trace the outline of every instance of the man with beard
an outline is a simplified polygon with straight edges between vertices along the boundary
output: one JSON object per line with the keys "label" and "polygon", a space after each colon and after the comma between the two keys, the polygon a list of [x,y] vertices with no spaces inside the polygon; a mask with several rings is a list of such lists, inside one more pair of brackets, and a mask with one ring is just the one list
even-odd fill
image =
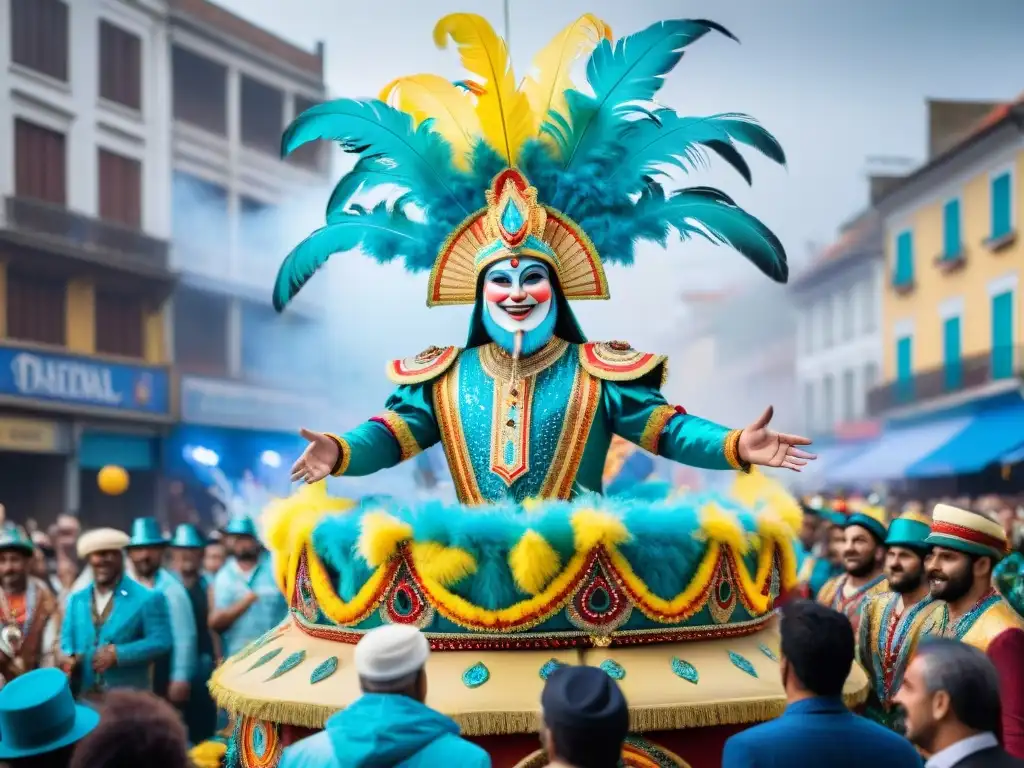
{"label": "man with beard", "polygon": [[846,615],[850,620],[856,636],[863,602],[869,597],[889,591],[882,565],[884,558],[884,543],[887,531],[883,509],[866,505],[859,507],[844,520],[843,574],[828,581],[820,590],[817,597],[818,602]]}
{"label": "man with beard", "polygon": [[[823,551],[816,554],[810,553],[802,562],[798,576],[802,589],[802,595],[807,599],[815,599],[823,586],[830,580],[841,575],[844,571],[842,560],[842,553],[845,535],[843,527],[846,519],[845,506],[842,502],[836,502],[831,509],[827,509],[821,500],[817,499],[818,504],[817,511],[819,521],[824,521],[825,529],[825,540],[817,545]],[[804,505],[804,531],[807,527],[808,510],[816,507]],[[821,529],[819,524],[818,532],[820,536]]]}
{"label": "man with beard", "polygon": [[891,702],[901,686],[904,673],[925,624],[941,613],[944,607],[930,596],[929,583],[925,576],[925,564],[930,548],[926,541],[930,533],[930,519],[916,512],[906,512],[891,523],[886,540],[885,572],[890,591],[870,598],[863,604],[858,642],[858,658],[867,671],[873,686],[866,714],[880,723],[898,731],[903,729],[902,719]]}
{"label": "man with beard", "polygon": [[214,668],[214,649],[213,638],[208,625],[208,596],[209,582],[201,571],[206,543],[197,529],[189,524],[178,525],[170,545],[173,571],[184,586],[190,601],[194,618],[197,643],[197,663],[191,686],[190,697],[184,708],[184,715],[189,734],[189,743],[198,744],[210,738],[215,730],[217,711],[206,685]]}
{"label": "man with beard", "polygon": [[38,667],[42,658],[51,651],[45,645],[48,625],[58,609],[57,601],[46,582],[29,574],[35,548],[19,529],[5,528],[0,533],[0,631],[11,636],[13,642],[0,645],[0,685]]}
{"label": "man with beard", "polygon": [[126,576],[124,550],[131,540],[124,532],[108,528],[89,531],[80,537],[77,547],[79,558],[86,561],[92,574],[92,582],[69,596],[64,616],[60,640],[61,666],[86,695],[98,695],[110,689],[123,688],[152,690],[152,663],[171,652],[172,642],[167,603],[164,596]]}
{"label": "man with beard", "polygon": [[926,626],[925,631],[957,639],[985,652],[996,667],[1001,681],[1002,733],[1005,749],[1012,756],[1024,759],[1024,621],[992,585],[993,567],[1010,551],[1006,533],[1000,525],[984,516],[944,504],[939,504],[934,508],[931,532],[926,542],[934,548],[927,572],[932,598],[945,601],[945,609],[932,627]]}
{"label": "man with beard", "polygon": [[209,628],[221,635],[224,656],[229,657],[240,651],[247,645],[278,625],[287,616],[288,606],[274,577],[270,560],[266,555],[260,542],[253,522],[248,516],[237,516],[230,521],[224,531],[230,549],[231,557],[217,574],[210,589]]}
{"label": "man with beard", "polygon": [[189,597],[181,582],[162,566],[168,543],[154,517],[145,517],[133,520],[131,540],[127,548],[127,554],[134,567],[136,581],[164,595],[168,606],[172,638],[172,648],[170,656],[157,661],[154,672],[153,691],[177,706],[184,706],[189,700],[191,684],[196,665],[196,633],[195,618]]}

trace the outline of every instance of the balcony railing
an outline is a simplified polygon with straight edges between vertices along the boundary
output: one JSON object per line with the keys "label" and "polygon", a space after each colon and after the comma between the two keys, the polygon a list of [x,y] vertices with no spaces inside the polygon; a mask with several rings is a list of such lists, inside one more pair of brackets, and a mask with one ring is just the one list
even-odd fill
{"label": "balcony railing", "polygon": [[1024,347],[998,347],[986,353],[964,358],[952,363],[923,371],[910,378],[888,382],[869,391],[867,400],[869,414],[874,416],[880,415],[895,409],[920,403],[984,386],[991,383],[1020,377],[1024,360]]}
{"label": "balcony railing", "polygon": [[23,235],[45,236],[89,260],[104,262],[119,266],[136,266],[151,270],[167,271],[168,267],[168,243],[127,227],[81,215],[60,206],[25,198],[9,197],[5,201],[7,228]]}

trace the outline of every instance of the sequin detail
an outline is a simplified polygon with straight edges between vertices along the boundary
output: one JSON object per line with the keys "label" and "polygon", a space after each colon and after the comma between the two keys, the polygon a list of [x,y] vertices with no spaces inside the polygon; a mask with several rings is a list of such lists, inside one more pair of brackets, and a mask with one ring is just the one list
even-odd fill
{"label": "sequin detail", "polygon": [[247,671],[251,671],[268,663],[278,656],[284,650],[281,648],[276,648],[266,653],[250,666]]}
{"label": "sequin detail", "polygon": [[553,658],[545,662],[539,669],[539,675],[541,679],[547,680],[551,674],[552,674],[558,669],[567,665]]}
{"label": "sequin detail", "polygon": [[699,674],[696,668],[688,662],[677,657],[674,657],[671,662],[672,671],[677,676],[693,684],[699,683]]}
{"label": "sequin detail", "polygon": [[606,659],[599,665],[601,669],[613,679],[616,680],[622,680],[626,675],[625,669],[617,662],[611,659]]}
{"label": "sequin detail", "polygon": [[478,662],[465,670],[462,675],[462,682],[469,688],[477,688],[483,685],[489,680],[490,676],[488,668],[482,663]]}
{"label": "sequin detail", "polygon": [[302,663],[306,657],[306,653],[303,649],[291,654],[285,658],[267,680],[268,682],[277,678],[290,671]]}
{"label": "sequin detail", "polygon": [[339,664],[338,657],[332,656],[321,663],[313,670],[310,676],[310,684],[312,685],[322,681],[333,675],[338,668]]}
{"label": "sequin detail", "polygon": [[728,654],[731,662],[739,669],[755,678],[759,677],[757,672],[752,663],[743,656],[730,650]]}
{"label": "sequin detail", "polygon": [[991,607],[1002,600],[1001,594],[997,592],[992,592],[980,601],[957,621],[953,626],[951,632],[953,637],[961,641],[973,627],[977,620]]}
{"label": "sequin detail", "polygon": [[758,647],[761,652],[767,657],[773,661],[778,662],[779,659],[775,652],[765,644],[761,643]]}

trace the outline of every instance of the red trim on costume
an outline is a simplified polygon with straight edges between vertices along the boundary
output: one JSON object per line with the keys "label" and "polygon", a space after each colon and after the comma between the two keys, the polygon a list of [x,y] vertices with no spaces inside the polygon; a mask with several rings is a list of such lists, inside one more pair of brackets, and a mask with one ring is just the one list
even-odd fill
{"label": "red trim on costume", "polygon": [[932,533],[961,539],[982,546],[988,547],[1000,552],[1004,552],[1007,546],[1006,542],[1000,538],[994,537],[977,530],[963,526],[941,521],[933,521],[931,529]]}
{"label": "red trim on costume", "polygon": [[589,342],[583,345],[583,350],[590,364],[602,370],[613,372],[630,372],[641,368],[648,364],[656,355],[649,353],[642,354],[635,362],[627,364],[612,364],[598,357],[593,350],[598,342]]}
{"label": "red trim on costume", "polygon": [[427,365],[421,368],[411,369],[405,367],[403,360],[394,360],[391,364],[394,372],[398,377],[419,376],[429,372],[446,363],[456,351],[456,347],[449,347],[442,352],[437,358]]}
{"label": "red trim on costume", "polygon": [[674,408],[677,414],[687,415],[687,410],[683,407],[679,405],[675,405]]}

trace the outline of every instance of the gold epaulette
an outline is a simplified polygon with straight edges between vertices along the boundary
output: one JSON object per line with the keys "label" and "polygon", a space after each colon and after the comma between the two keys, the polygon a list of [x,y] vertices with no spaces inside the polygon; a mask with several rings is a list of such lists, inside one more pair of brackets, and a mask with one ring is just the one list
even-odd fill
{"label": "gold epaulette", "polygon": [[590,342],[580,346],[580,362],[584,369],[596,378],[608,381],[636,381],[661,368],[660,385],[664,384],[668,376],[667,356],[636,351],[629,343],[622,341]]}
{"label": "gold epaulette", "polygon": [[454,346],[442,347],[431,346],[414,357],[389,361],[386,372],[389,379],[394,383],[400,385],[413,385],[433,380],[446,372],[459,356],[462,348]]}

